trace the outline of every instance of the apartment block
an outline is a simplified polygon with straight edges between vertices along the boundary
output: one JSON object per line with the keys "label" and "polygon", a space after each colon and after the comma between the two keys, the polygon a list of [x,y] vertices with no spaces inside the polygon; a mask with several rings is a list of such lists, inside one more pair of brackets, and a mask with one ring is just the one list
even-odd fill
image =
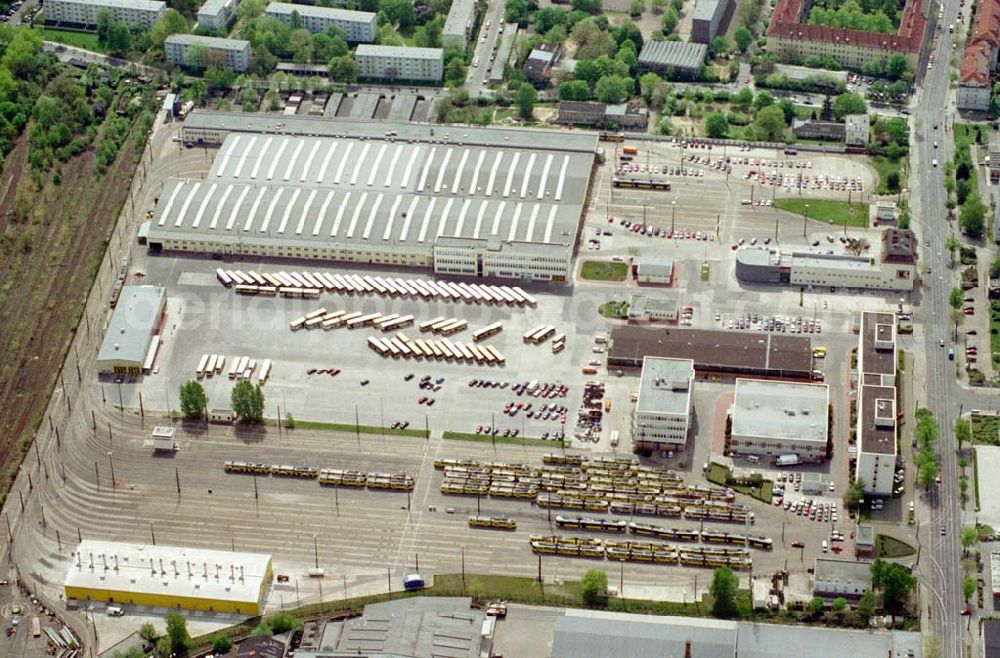
{"label": "apartment block", "polygon": [[443,74],[443,50],[439,48],[424,48],[362,44],[358,46],[355,55],[361,77],[371,79],[424,81],[433,82],[441,81]]}
{"label": "apartment block", "polygon": [[375,13],[349,10],[338,8],[294,4],[278,2],[272,2],[267,5],[266,15],[288,24],[292,22],[292,13],[297,13],[301,21],[302,27],[313,33],[325,32],[329,26],[334,26],[342,32],[346,41],[353,43],[372,43],[375,39],[377,27]]}
{"label": "apartment block", "polygon": [[[248,70],[250,63],[251,50],[249,41],[209,37],[190,34],[175,34],[168,37],[163,45],[167,61],[180,66],[206,67],[211,66],[242,72]],[[191,49],[199,49],[195,52],[202,53],[204,61],[192,61]]]}
{"label": "apartment block", "polygon": [[113,20],[134,27],[150,29],[163,14],[166,8],[166,3],[158,0],[49,0],[45,5],[45,20],[47,24],[66,24],[87,27],[96,26],[99,13],[104,10],[110,12]]}

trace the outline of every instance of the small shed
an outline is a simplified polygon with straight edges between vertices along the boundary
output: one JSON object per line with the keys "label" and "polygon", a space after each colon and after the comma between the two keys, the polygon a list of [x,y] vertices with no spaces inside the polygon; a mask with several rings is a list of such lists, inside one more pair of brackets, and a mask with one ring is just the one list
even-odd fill
{"label": "small shed", "polygon": [[211,408],[208,413],[208,418],[209,422],[223,424],[232,424],[235,419],[235,415],[232,409],[224,408]]}

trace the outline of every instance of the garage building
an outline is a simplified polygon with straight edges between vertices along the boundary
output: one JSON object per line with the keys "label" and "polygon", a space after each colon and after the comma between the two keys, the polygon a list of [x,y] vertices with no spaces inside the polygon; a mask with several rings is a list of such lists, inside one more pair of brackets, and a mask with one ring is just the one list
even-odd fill
{"label": "garage building", "polygon": [[150,368],[160,342],[159,333],[165,313],[166,291],[161,286],[124,286],[98,354],[97,365],[99,374],[139,375]]}
{"label": "garage building", "polygon": [[669,358],[692,359],[696,371],[703,376],[752,376],[760,378],[810,379],[812,367],[811,339],[807,337],[717,330],[701,330],[681,328],[650,328],[628,326],[612,329],[610,336],[607,364],[609,368],[640,367],[646,356]]}
{"label": "garage building", "polygon": [[826,385],[743,379],[737,379],[732,414],[730,454],[767,456],[774,457],[784,454],[797,454],[803,461],[816,462],[828,458],[828,429],[829,389]]}
{"label": "garage building", "polygon": [[[272,135],[263,119],[216,115],[215,129],[185,134],[185,139],[225,140],[206,179],[167,181],[149,227],[149,249],[244,256],[263,256],[425,267],[442,274],[515,278],[560,282],[568,280],[597,147],[597,136],[546,131],[443,127],[396,123],[283,117]],[[232,131],[239,125],[254,127],[252,132]]]}
{"label": "garage building", "polygon": [[84,540],[78,546],[66,576],[64,589],[67,600],[106,602],[112,604],[172,608],[253,616],[261,614],[266,593],[272,577],[272,557],[268,554],[261,554],[88,540]]}

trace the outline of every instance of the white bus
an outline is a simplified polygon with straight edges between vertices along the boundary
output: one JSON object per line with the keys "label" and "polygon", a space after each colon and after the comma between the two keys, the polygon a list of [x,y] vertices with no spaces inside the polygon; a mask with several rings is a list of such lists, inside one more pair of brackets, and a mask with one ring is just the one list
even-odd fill
{"label": "white bus", "polygon": [[232,286],[234,282],[230,276],[221,268],[217,268],[216,272],[219,282],[223,285],[227,287]]}
{"label": "white bus", "polygon": [[306,320],[310,320],[326,314],[327,312],[326,308],[320,308],[309,313],[305,315]]}
{"label": "white bus", "polygon": [[354,329],[369,326],[382,316],[379,312],[366,315],[360,315],[350,320],[345,323],[348,329]]}
{"label": "white bus", "polygon": [[389,291],[383,283],[381,279],[368,276],[364,277],[365,282],[372,286],[377,293],[381,295],[386,295]]}
{"label": "white bus", "polygon": [[482,347],[490,352],[496,364],[501,365],[505,363],[505,359],[503,355],[495,348],[489,345],[483,345]]}
{"label": "white bus", "polygon": [[288,279],[292,281],[294,286],[302,288],[309,287],[309,284],[296,273],[292,272],[286,273],[283,272]]}
{"label": "white bus", "polygon": [[415,319],[413,315],[406,315],[401,317],[396,318],[389,322],[384,322],[379,325],[383,331],[389,331],[396,330],[408,327],[413,324]]}
{"label": "white bus", "polygon": [[454,320],[454,321],[438,329],[439,333],[446,336],[452,335],[467,328],[468,324],[466,320]]}
{"label": "white bus", "polygon": [[558,333],[560,334],[556,334],[553,338],[553,343],[564,343],[566,339],[566,337],[565,333]]}
{"label": "white bus", "polygon": [[508,288],[500,286],[492,286],[492,292],[501,298],[505,304],[509,305],[518,303],[516,299],[511,293]]}
{"label": "white bus", "polygon": [[280,284],[279,288],[280,287],[294,287],[295,283],[282,271],[281,272],[277,272],[272,275]]}
{"label": "white bus", "polygon": [[465,345],[466,349],[468,349],[472,354],[474,358],[477,363],[483,363],[485,360],[483,352],[475,345],[470,343]]}
{"label": "white bus", "polygon": [[515,286],[511,288],[515,292],[523,299],[526,304],[533,307],[537,305],[537,301],[532,296],[528,294],[520,287]]}
{"label": "white bus", "polygon": [[382,342],[381,340],[375,337],[368,337],[367,342],[369,347],[378,353],[383,356],[387,356],[388,349]]}
{"label": "white bus", "polygon": [[272,275],[265,272],[262,276],[268,285],[272,287],[277,288],[282,287],[282,283],[279,279]]}
{"label": "white bus", "polygon": [[484,358],[482,363],[489,365],[494,365],[496,361],[490,349],[485,345],[478,347]]}
{"label": "white bus", "polygon": [[250,360],[248,356],[241,356],[236,371],[236,377],[239,378],[245,371],[248,367]]}
{"label": "white bus", "polygon": [[220,374],[224,366],[226,358],[224,355],[218,355],[215,366],[215,372]]}
{"label": "white bus", "polygon": [[511,299],[513,304],[519,305],[523,305],[525,301],[516,290],[510,287],[502,286],[498,289],[500,289],[504,295]]}
{"label": "white bus", "polygon": [[390,322],[400,317],[398,314],[389,314],[383,316],[373,323],[380,328],[386,323]]}
{"label": "white bus", "polygon": [[403,356],[408,358],[414,355],[412,351],[405,342],[396,338],[392,338],[390,339],[402,353]]}
{"label": "white bus", "polygon": [[353,275],[353,278],[358,287],[366,294],[370,294],[374,291],[374,287],[367,283],[361,276],[357,275]]}
{"label": "white bus", "polygon": [[548,325],[536,332],[531,338],[531,342],[535,344],[540,344],[556,333],[556,329],[553,325]]}
{"label": "white bus", "polygon": [[230,362],[230,367],[228,371],[228,376],[231,380],[235,378],[239,363],[241,357],[237,356],[233,356]]}
{"label": "white bus", "polygon": [[260,292],[260,287],[256,285],[236,284],[233,288],[237,294],[246,295],[256,295]]}
{"label": "white bus", "polygon": [[443,318],[431,326],[431,330],[435,333],[439,332],[445,327],[457,321],[457,318]]}
{"label": "white bus", "polygon": [[218,355],[214,354],[211,354],[205,367],[205,374],[210,377],[216,372],[216,367],[218,359]]}
{"label": "white bus", "polygon": [[392,340],[388,339],[382,339],[382,344],[385,345],[390,354],[394,358],[398,358],[401,354],[401,350],[396,346]]}
{"label": "white bus", "polygon": [[417,339],[413,341],[414,345],[418,346],[426,358],[434,358],[436,355],[428,344],[428,343],[421,339]]}
{"label": "white bus", "polygon": [[442,315],[429,320],[420,323],[418,327],[421,332],[427,332],[432,331],[434,326],[439,323],[446,319]]}
{"label": "white bus", "polygon": [[499,321],[473,332],[472,337],[473,341],[478,342],[499,333],[503,330],[503,323]]}
{"label": "white bus", "polygon": [[311,287],[323,289],[326,287],[323,281],[318,278],[312,274],[306,272],[302,272],[301,275],[308,282]]}
{"label": "white bus", "polygon": [[306,321],[306,317],[300,317],[290,323],[290,330],[295,331],[302,328]]}
{"label": "white bus", "polygon": [[315,328],[320,326],[323,321],[323,316],[321,315],[311,318],[307,319],[303,326],[307,329]]}
{"label": "white bus", "polygon": [[254,284],[254,281],[248,276],[241,271],[238,270],[234,271],[229,271],[228,273],[235,283],[240,283],[248,285]]}
{"label": "white bus", "polygon": [[307,288],[309,287],[300,289],[301,297],[305,299],[311,299],[309,298],[318,299],[321,292],[321,288]]}
{"label": "white bus", "polygon": [[248,274],[258,286],[267,285],[267,282],[261,275],[254,271],[250,271],[246,274]]}
{"label": "white bus", "polygon": [[459,349],[465,359],[469,361],[475,361],[475,355],[462,343],[455,343],[455,347]]}
{"label": "white bus", "polygon": [[565,347],[565,342],[553,342],[551,346],[552,353],[555,354],[561,352]]}
{"label": "white bus", "polygon": [[207,354],[203,354],[196,369],[196,378],[202,378],[205,374],[207,368],[207,364],[210,357],[211,356]]}
{"label": "white bus", "polygon": [[265,359],[262,364],[258,380],[258,385],[264,385],[269,377],[272,361],[271,363],[271,359]]}
{"label": "white bus", "polygon": [[540,325],[527,332],[523,335],[523,342],[526,343],[532,342],[535,335],[545,329],[546,325]]}

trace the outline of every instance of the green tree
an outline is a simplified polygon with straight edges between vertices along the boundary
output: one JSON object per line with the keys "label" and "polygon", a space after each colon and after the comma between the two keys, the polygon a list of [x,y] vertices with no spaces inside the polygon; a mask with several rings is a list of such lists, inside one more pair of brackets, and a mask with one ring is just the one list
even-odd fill
{"label": "green tree", "polygon": [[961,451],[964,443],[971,443],[972,433],[970,421],[960,418],[955,421],[953,431],[960,451]]}
{"label": "green tree", "polygon": [[730,101],[734,108],[744,111],[748,110],[754,101],[754,96],[753,92],[750,88],[744,87],[730,97]]}
{"label": "green tree", "polygon": [[679,16],[677,11],[671,6],[662,17],[661,22],[661,28],[664,35],[669,35],[674,32],[679,21]]}
{"label": "green tree", "polygon": [[514,101],[518,108],[519,115],[526,120],[531,120],[533,116],[534,105],[537,100],[537,91],[534,86],[527,82],[522,82],[519,86],[515,94]]}
{"label": "green tree", "polygon": [[334,81],[346,83],[352,83],[357,81],[359,72],[357,64],[354,58],[350,55],[341,55],[343,56],[334,57],[329,61],[328,68],[331,77]]}
{"label": "green tree", "polygon": [[967,235],[974,238],[978,238],[982,236],[985,226],[985,218],[987,209],[981,198],[977,192],[974,192],[968,196],[965,202],[961,207],[960,214],[960,220],[963,232]]}
{"label": "green tree", "polygon": [[586,571],[581,579],[581,594],[584,603],[589,606],[603,605],[606,600],[608,585],[608,581],[607,574],[603,571],[595,569],[591,569]]}
{"label": "green tree", "polygon": [[907,598],[916,585],[917,581],[908,568],[900,564],[889,562],[878,557],[872,564],[871,569],[873,586],[882,591],[884,607],[890,611],[898,611],[905,605]]}
{"label": "green tree", "polygon": [[527,17],[529,8],[529,4],[527,0],[507,0],[505,7],[505,22],[510,23],[523,23]]}
{"label": "green tree", "polygon": [[198,382],[194,380],[190,380],[180,386],[180,399],[181,411],[185,418],[191,420],[201,419],[203,416],[207,407],[207,397],[203,386]]}
{"label": "green tree", "polygon": [[784,115],[786,125],[791,125],[796,115],[794,104],[788,98],[780,100],[777,105],[780,107]]}
{"label": "green tree", "polygon": [[131,34],[127,25],[118,22],[114,22],[108,27],[106,41],[107,46],[109,51],[114,54],[119,55],[126,53],[129,49],[131,44]]}
{"label": "green tree", "polygon": [[963,499],[964,499],[968,492],[969,482],[968,478],[964,476],[959,477],[958,484],[960,493]]}
{"label": "green tree", "polygon": [[114,21],[114,17],[111,11],[107,8],[103,8],[98,10],[96,18],[96,32],[99,42],[106,42],[108,32],[111,25]]}
{"label": "green tree", "polygon": [[724,55],[730,53],[731,45],[728,39],[723,35],[719,35],[712,39],[710,46],[710,51],[717,55]]}
{"label": "green tree", "polygon": [[989,274],[991,278],[996,278],[1000,277],[1000,255],[998,255],[992,262],[990,266]]}
{"label": "green tree", "polygon": [[783,137],[786,127],[784,119],[784,114],[778,106],[771,105],[758,112],[754,120],[753,126],[760,136],[767,141],[778,141]]}
{"label": "green tree", "polygon": [[645,9],[645,4],[644,0],[631,0],[629,7],[629,15],[633,17],[640,17]]}
{"label": "green tree", "polygon": [[218,635],[213,638],[212,645],[213,654],[224,655],[229,653],[232,645],[230,640],[225,635]]}
{"label": "green tree", "polygon": [[172,34],[185,33],[189,32],[189,26],[187,21],[180,13],[173,9],[167,8],[154,25],[150,33],[150,37],[155,45],[162,47],[166,38]]}
{"label": "green tree", "polygon": [[302,627],[302,621],[286,612],[281,612],[269,618],[269,624],[274,634],[281,634],[291,630],[295,630]]}
{"label": "green tree", "polygon": [[571,0],[571,7],[577,11],[582,11],[592,15],[600,14],[602,11],[602,4],[601,0]]}
{"label": "green tree", "polygon": [[857,510],[860,506],[864,498],[864,483],[861,481],[856,479],[846,488],[844,495],[844,505],[849,509]]}
{"label": "green tree", "polygon": [[166,624],[166,635],[169,640],[170,650],[176,653],[182,653],[186,651],[190,638],[186,626],[186,618],[177,612],[172,612],[167,614],[165,618]]}
{"label": "green tree", "polygon": [[262,15],[266,9],[267,1],[265,0],[245,0],[240,3],[237,9],[237,17],[243,19],[251,19],[256,18]]}
{"label": "green tree", "polygon": [[968,602],[971,597],[976,593],[977,587],[975,579],[971,577],[966,577],[963,582],[963,595],[964,601]]}
{"label": "green tree", "polygon": [[832,605],[833,611],[838,613],[842,612],[846,609],[847,605],[846,599],[842,597],[838,597],[833,600]]}
{"label": "green tree", "polygon": [[809,603],[809,607],[810,611],[814,616],[818,616],[822,613],[825,606],[824,600],[819,597],[813,597]]}
{"label": "green tree", "polygon": [[954,286],[949,294],[948,303],[952,308],[957,310],[962,308],[963,302],[963,293],[961,289]]}
{"label": "green tree", "polygon": [[740,25],[735,31],[733,35],[733,38],[737,48],[741,52],[746,52],[747,49],[753,41],[753,36],[750,30],[745,26]]}
{"label": "green tree", "polygon": [[707,136],[716,139],[721,139],[726,137],[728,133],[729,125],[725,116],[722,113],[716,112],[709,115],[706,119],[705,123]]}
{"label": "green tree", "polygon": [[633,82],[631,78],[615,75],[606,75],[599,79],[595,87],[595,95],[598,100],[605,103],[619,103],[624,101],[628,98],[632,91]]}
{"label": "green tree", "polygon": [[906,77],[909,73],[909,66],[904,55],[898,53],[894,53],[887,58],[885,72],[886,76],[895,80]]}
{"label": "green tree", "polygon": [[262,422],[264,409],[264,397],[259,385],[252,385],[247,379],[237,383],[232,390],[231,401],[233,409],[242,422],[254,424]]}
{"label": "green tree", "polygon": [[723,567],[714,570],[710,591],[713,601],[712,614],[719,618],[729,618],[735,616],[738,612],[736,597],[739,583],[738,578],[729,568]]}
{"label": "green tree", "polygon": [[758,111],[759,111],[774,104],[775,102],[774,96],[765,90],[758,92],[753,102],[753,108]]}
{"label": "green tree", "polygon": [[159,635],[152,623],[146,622],[141,625],[139,632],[139,636],[146,641],[151,643],[155,642]]}
{"label": "green tree", "polygon": [[961,528],[959,537],[963,552],[967,555],[970,548],[976,544],[979,540],[979,532],[975,525],[966,525]]}
{"label": "green tree", "polygon": [[865,590],[860,598],[856,607],[860,617],[867,622],[868,618],[874,615],[876,602],[875,594],[873,590]]}
{"label": "green tree", "polygon": [[619,46],[623,45],[626,41],[631,41],[635,47],[636,52],[641,51],[644,41],[642,33],[636,24],[630,20],[626,19],[622,23],[612,31],[612,35],[615,41]]}
{"label": "green tree", "polygon": [[271,637],[274,633],[269,624],[265,621],[261,621],[251,632],[251,636],[258,637]]}
{"label": "green tree", "polygon": [[916,456],[917,476],[918,481],[926,490],[935,484],[939,474],[939,467],[933,449],[928,447],[919,451]]}
{"label": "green tree", "polygon": [[582,80],[572,80],[560,84],[558,88],[559,99],[569,101],[587,101],[590,97],[590,89],[587,83]]}
{"label": "green tree", "polygon": [[846,115],[853,114],[867,114],[868,110],[867,102],[858,94],[854,93],[845,93],[836,97],[832,104],[832,108],[833,116],[838,120],[842,120]]}
{"label": "green tree", "polygon": [[641,94],[648,104],[653,105],[654,95],[662,80],[659,75],[653,72],[648,72],[639,77],[639,86]]}

